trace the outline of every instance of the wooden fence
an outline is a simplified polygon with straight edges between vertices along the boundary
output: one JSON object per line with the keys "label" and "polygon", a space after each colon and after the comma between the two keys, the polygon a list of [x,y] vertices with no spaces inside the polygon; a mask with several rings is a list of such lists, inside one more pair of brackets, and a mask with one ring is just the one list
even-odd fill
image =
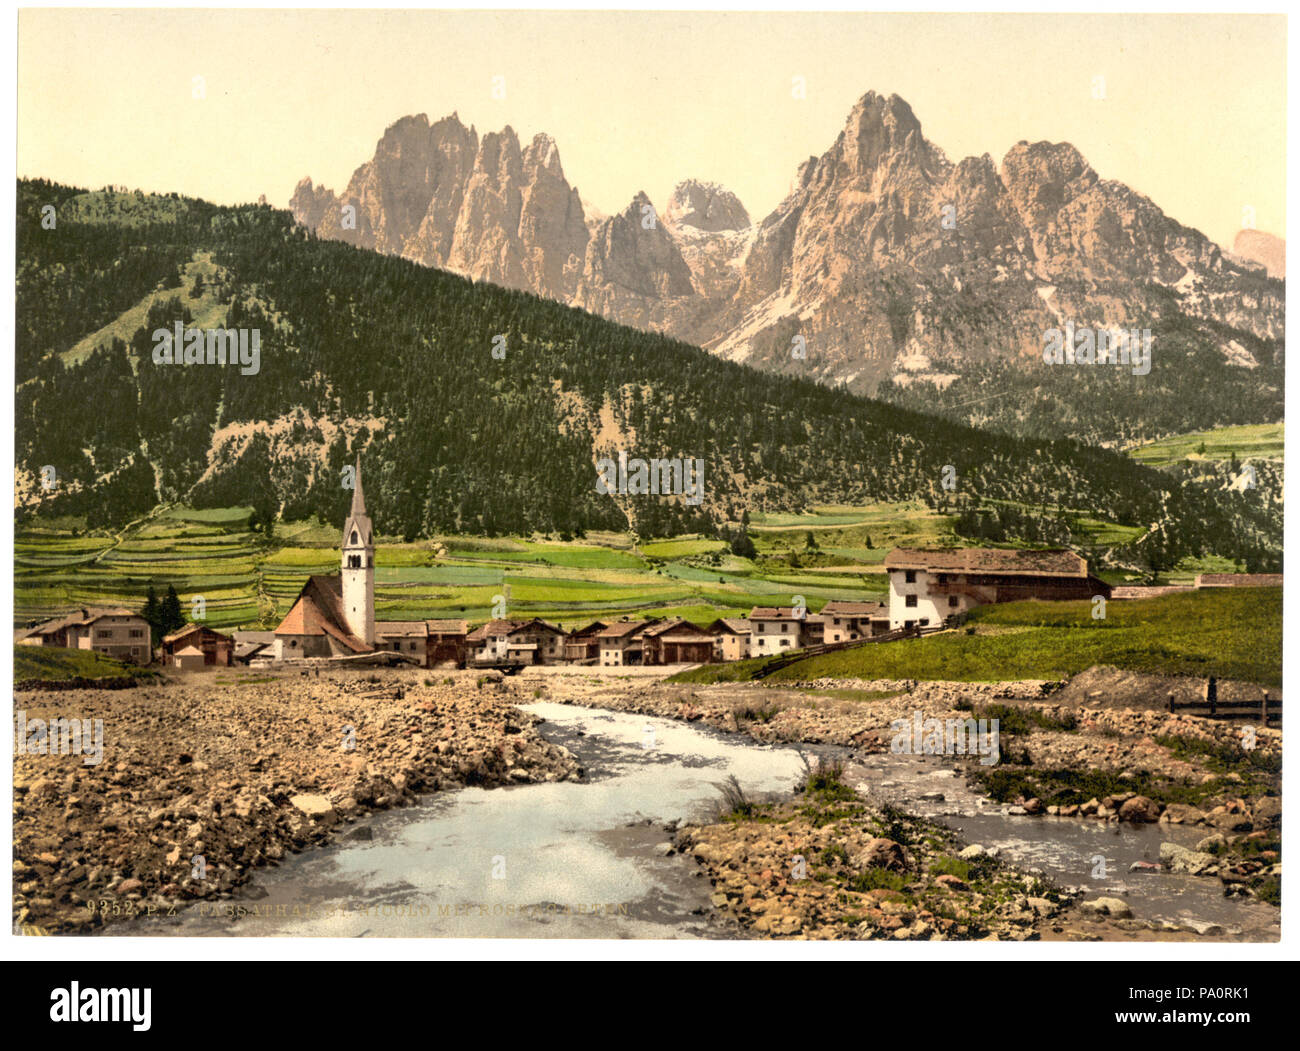
{"label": "wooden fence", "polygon": [[1169,694],[1167,700],[1167,710],[1172,714],[1180,711],[1202,717],[1215,718],[1257,718],[1262,724],[1267,724],[1270,719],[1280,723],[1282,719],[1282,700],[1271,698],[1266,691],[1259,701],[1244,700],[1236,701],[1223,701],[1215,699],[1203,699],[1186,702],[1178,702],[1173,694]]}

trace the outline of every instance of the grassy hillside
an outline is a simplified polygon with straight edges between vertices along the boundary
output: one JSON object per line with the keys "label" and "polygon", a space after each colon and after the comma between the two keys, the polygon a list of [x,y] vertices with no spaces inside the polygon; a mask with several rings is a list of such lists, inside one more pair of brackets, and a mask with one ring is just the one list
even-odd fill
{"label": "grassy hillside", "polygon": [[[1091,602],[1023,602],[977,608],[970,616],[971,635],[963,629],[926,638],[878,644],[809,658],[772,673],[765,682],[802,681],[824,677],[983,681],[1065,678],[1098,664],[1161,675],[1217,676],[1274,685],[1281,685],[1282,649],[1282,589],[1195,592],[1152,599],[1108,603],[1106,619],[1093,620]],[[705,682],[752,678],[764,661],[728,666],[706,666],[680,674],[676,681]]]}
{"label": "grassy hillside", "polygon": [[140,674],[142,670],[133,665],[128,665],[94,652],[70,649],[38,647],[14,644],[13,648],[14,654],[14,682],[32,679],[59,680],[79,677],[88,678],[103,678]]}
{"label": "grassy hillside", "polygon": [[1128,451],[1128,455],[1139,462],[1158,467],[1168,466],[1181,461],[1198,459],[1227,461],[1233,458],[1243,462],[1258,459],[1281,459],[1284,454],[1285,437],[1283,423],[1221,427],[1179,435],[1141,445]]}

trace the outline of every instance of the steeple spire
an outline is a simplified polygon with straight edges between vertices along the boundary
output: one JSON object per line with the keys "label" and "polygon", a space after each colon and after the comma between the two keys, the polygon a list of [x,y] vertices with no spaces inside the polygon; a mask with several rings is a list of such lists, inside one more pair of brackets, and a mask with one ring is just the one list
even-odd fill
{"label": "steeple spire", "polygon": [[350,517],[365,516],[366,513],[362,486],[360,456],[358,451],[356,462],[354,481],[354,488],[351,505]]}

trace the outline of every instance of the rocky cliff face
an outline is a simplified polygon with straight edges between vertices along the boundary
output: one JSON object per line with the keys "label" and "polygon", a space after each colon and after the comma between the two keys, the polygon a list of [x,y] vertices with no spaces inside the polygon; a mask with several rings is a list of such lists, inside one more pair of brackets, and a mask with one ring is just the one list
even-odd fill
{"label": "rocky cliff face", "polygon": [[[773,212],[755,224],[737,197],[714,183],[682,181],[660,214],[642,193],[614,217],[594,217],[564,175],[554,141],[540,134],[523,150],[511,128],[481,138],[452,116],[430,126],[423,115],[394,123],[340,197],[304,179],[290,201],[295,216],[319,233],[577,305],[625,324],[666,332],[734,359],[870,391],[884,378],[929,379],[928,362],[936,357],[972,360],[1041,355],[1044,331],[1072,320],[1077,326],[1145,327],[1167,310],[1276,341],[1284,335],[1284,287],[1245,259],[1255,250],[1248,239],[1233,257],[1122,183],[1102,179],[1069,143],[1017,143],[997,165],[988,155],[953,162],[923,136],[920,122],[904,100],[871,92],[856,104],[831,148],[801,164],[793,191]],[[341,212],[350,203],[356,210],[355,230],[343,227]]]}

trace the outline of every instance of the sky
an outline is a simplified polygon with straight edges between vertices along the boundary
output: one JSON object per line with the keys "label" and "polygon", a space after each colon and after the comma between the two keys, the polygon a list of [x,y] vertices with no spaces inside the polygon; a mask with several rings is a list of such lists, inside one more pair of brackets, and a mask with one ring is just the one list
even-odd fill
{"label": "sky", "polygon": [[786,196],[799,163],[830,148],[855,102],[869,90],[907,99],[927,136],[953,160],[988,152],[997,163],[1018,140],[1071,141],[1103,178],[1120,180],[1227,247],[1248,216],[1262,230],[1285,233],[1286,24],[1283,16],[490,12],[294,10],[30,9],[19,12],[18,174],[95,188],[111,184],[233,203],[265,198],[282,207],[304,175],[340,193],[391,122],[421,112],[433,120],[454,112],[482,133],[511,125],[525,142],[544,130],[556,140],[568,181],[602,212],[620,211],[642,189],[661,207],[679,179],[696,178],[723,183],[758,220]]}

